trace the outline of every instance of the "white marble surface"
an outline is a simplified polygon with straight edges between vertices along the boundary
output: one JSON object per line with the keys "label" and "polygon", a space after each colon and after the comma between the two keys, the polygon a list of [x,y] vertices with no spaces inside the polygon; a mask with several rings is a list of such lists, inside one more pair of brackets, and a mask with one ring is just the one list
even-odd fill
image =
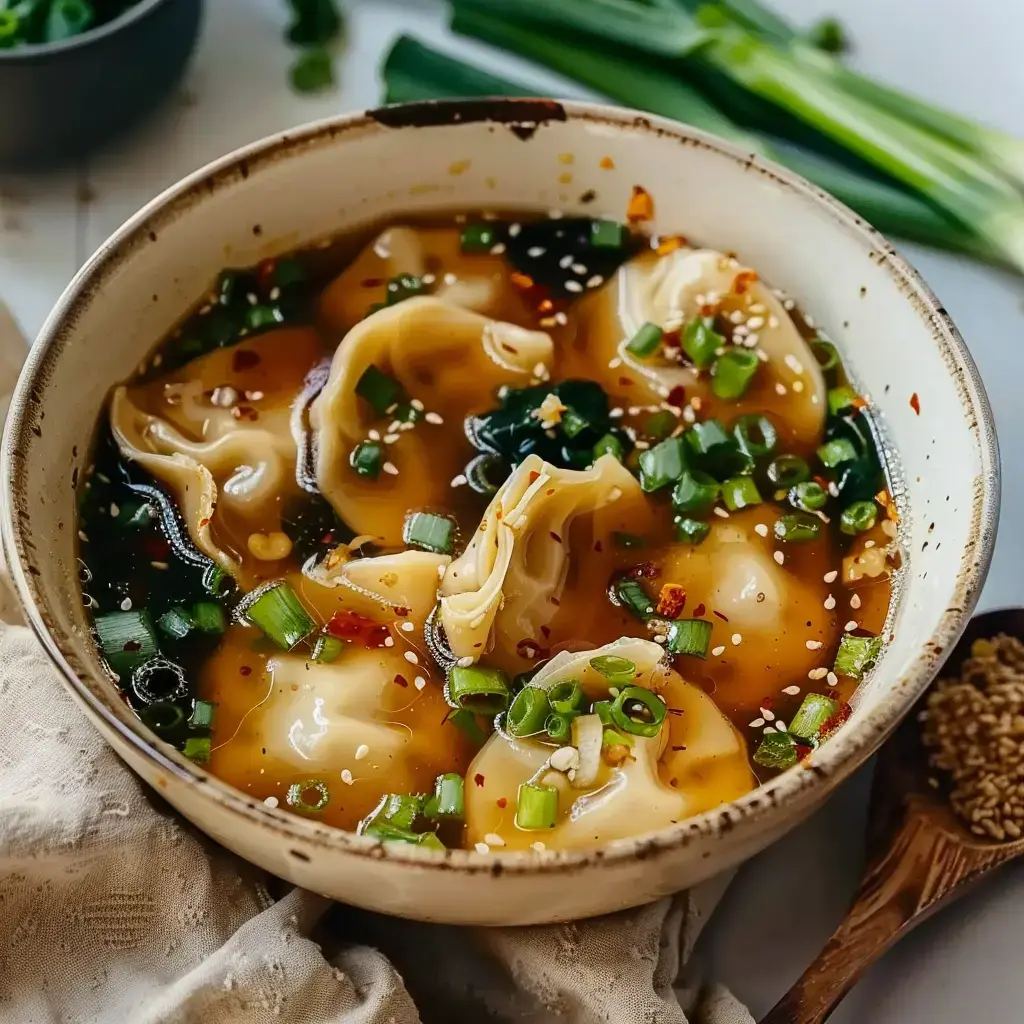
{"label": "white marble surface", "polygon": [[[402,29],[468,54],[484,50],[447,38],[439,6],[429,0],[365,0],[353,10],[350,47],[340,67],[341,88],[317,99],[292,95],[284,81],[290,54],[280,40],[285,4],[280,0],[208,0],[209,15],[197,57],[181,94],[135,136],[81,168],[39,177],[0,177],[0,293],[31,337],[81,261],[127,216],[177,178],[236,146],[298,122],[378,103],[377,62],[390,39]],[[809,962],[841,916],[860,866],[867,777],[861,772],[813,820],[744,868],[702,946],[712,970],[761,1015]],[[856,0],[776,0],[779,10],[802,22],[828,12],[840,12],[854,39],[859,67],[1024,136],[1024,62],[1020,58],[1024,6],[1019,0]],[[1024,872],[1010,868],[955,907],[931,921],[889,954],[865,979],[832,1019],[839,1024],[961,1024],[966,1020],[1014,1024],[1024,1019],[1024,979],[1017,922],[1024,913]],[[913,251],[913,257],[962,329],[988,385],[1003,444],[1006,518],[982,606],[990,608],[1023,600],[1024,536],[1016,532],[1017,511],[1024,501],[1024,477],[1016,471],[1024,408],[1020,395],[1024,371],[1024,284],[1005,275],[934,254]],[[548,75],[532,75],[556,94],[583,95]],[[516,62],[500,59],[493,66],[511,70]]]}

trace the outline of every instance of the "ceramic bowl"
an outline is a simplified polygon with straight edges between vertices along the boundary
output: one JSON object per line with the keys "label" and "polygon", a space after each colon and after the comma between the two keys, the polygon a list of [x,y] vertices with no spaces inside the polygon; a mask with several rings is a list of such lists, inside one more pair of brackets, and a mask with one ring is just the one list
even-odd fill
{"label": "ceramic bowl", "polygon": [[[81,270],[44,326],[19,382],[3,441],[3,538],[12,573],[31,623],[82,709],[125,760],[181,812],[216,840],[275,874],[331,897],[389,913],[436,921],[497,925],[564,920],[636,905],[702,880],[744,860],[797,824],[877,748],[924,689],[970,618],[993,548],[999,502],[998,456],[991,412],[971,357],[945,311],[911,267],[871,227],[809,183],[726,143],[670,121],[603,106],[535,100],[416,103],[323,122],[272,137],[226,157],[166,191],[120,229]],[[879,411],[902,464],[897,491],[905,556],[889,646],[844,729],[804,763],[737,801],[663,831],[586,852],[519,854],[454,850],[442,854],[355,836],[276,810],[220,782],[155,738],[125,706],[97,659],[77,585],[75,491],[89,460],[89,440],[109,387],[128,375],[206,290],[224,264],[246,265],[337,232],[406,213],[499,207],[621,217],[634,184],[642,184],[656,199],[656,227],[732,251],[802,302],[837,343],[859,386]]]}

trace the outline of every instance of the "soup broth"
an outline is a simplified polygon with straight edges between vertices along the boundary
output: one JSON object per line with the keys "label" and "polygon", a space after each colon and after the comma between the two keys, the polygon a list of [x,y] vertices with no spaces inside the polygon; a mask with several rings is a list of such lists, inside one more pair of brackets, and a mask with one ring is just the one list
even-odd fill
{"label": "soup broth", "polygon": [[490,849],[582,848],[664,827],[733,799],[808,756],[849,716],[848,698],[880,653],[898,558],[897,524],[870,404],[850,387],[834,348],[794,305],[733,256],[600,219],[461,217],[435,223],[407,222],[221,275],[208,298],[131,379],[113,390],[81,497],[83,585],[102,653],[130,704],[156,733],[233,785],[265,802],[385,841]]}

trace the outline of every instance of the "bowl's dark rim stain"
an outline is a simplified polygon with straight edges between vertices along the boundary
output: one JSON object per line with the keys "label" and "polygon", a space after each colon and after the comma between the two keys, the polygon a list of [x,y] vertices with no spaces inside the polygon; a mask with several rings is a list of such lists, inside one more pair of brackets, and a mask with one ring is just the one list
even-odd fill
{"label": "bowl's dark rim stain", "polygon": [[[822,782],[846,778],[875,751],[927,686],[966,627],[989,568],[994,545],[1000,497],[998,448],[991,409],[976,367],[956,327],[920,276],[874,228],[821,189],[728,143],[665,119],[585,103],[499,99],[483,101],[432,101],[407,108],[389,107],[315,123],[259,141],[190,175],[144,207],[86,262],[51,312],[27,361],[12,401],[3,446],[3,545],[28,621],[61,674],[68,689],[100,719],[97,724],[178,779],[202,787],[223,809],[243,816],[284,842],[305,845],[308,857],[315,850],[384,860],[436,870],[493,875],[498,862],[503,876],[573,872],[586,865],[658,858],[701,839],[726,842],[730,850],[783,800],[792,806],[794,823],[823,799]],[[111,703],[95,663],[83,665],[61,636],[37,585],[25,469],[40,424],[30,394],[45,386],[83,311],[101,291],[106,278],[140,246],[155,244],[151,237],[211,195],[268,167],[347,137],[379,131],[473,124],[483,121],[522,126],[527,143],[538,129],[551,122],[579,121],[613,129],[675,139],[683,146],[701,148],[728,159],[825,208],[837,225],[863,243],[925,323],[953,378],[982,469],[973,486],[970,532],[949,606],[909,672],[894,681],[879,705],[865,712],[857,732],[839,732],[808,766],[795,767],[736,801],[659,832],[612,843],[600,850],[534,854],[448,850],[442,858],[429,851],[383,844],[269,808],[220,781],[178,754],[162,752],[122,702]]]}

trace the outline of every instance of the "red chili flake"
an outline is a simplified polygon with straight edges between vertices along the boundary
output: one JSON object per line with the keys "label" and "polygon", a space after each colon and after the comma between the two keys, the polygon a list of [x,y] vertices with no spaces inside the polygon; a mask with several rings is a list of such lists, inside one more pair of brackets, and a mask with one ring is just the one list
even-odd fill
{"label": "red chili flake", "polygon": [[393,681],[398,685],[404,688],[408,687],[408,682],[405,677],[400,674],[396,674]]}
{"label": "red chili flake", "polygon": [[720,619],[725,622],[729,621],[728,617],[724,614],[717,610],[713,610],[713,614]]}
{"label": "red chili flake", "polygon": [[910,398],[910,405],[916,415],[920,415],[920,402],[918,394],[915,391]]}
{"label": "red chili flake", "polygon": [[362,287],[367,288],[376,288],[385,286],[387,283],[387,279],[376,277],[370,277],[365,279],[361,283]]}
{"label": "red chili flake", "polygon": [[547,497],[548,496],[552,496],[555,492],[554,488],[550,488],[545,492]]}
{"label": "red chili flake", "polygon": [[410,609],[406,607],[402,606],[396,606],[393,610],[396,617],[405,618],[410,614]]}
{"label": "red chili flake", "polygon": [[501,809],[505,809],[507,805],[507,800],[504,796],[496,801],[497,806]]}
{"label": "red chili flake", "polygon": [[527,275],[517,272],[510,273],[510,280],[513,285],[524,290],[532,288],[535,285],[533,279]]}
{"label": "red chili flake", "polygon": [[751,285],[757,282],[759,279],[757,272],[752,270],[742,270],[735,278],[733,283],[732,290],[735,294],[740,295],[745,294]]}
{"label": "red chili flake", "polygon": [[245,665],[241,665],[239,671],[242,676],[247,676],[251,674],[252,670],[251,666]]}
{"label": "red chili flake", "polygon": [[554,304],[551,299],[547,298],[541,301],[538,306],[538,312],[543,313],[548,313],[554,311]]}
{"label": "red chili flake", "polygon": [[683,407],[686,401],[686,395],[685,390],[682,385],[677,385],[670,390],[666,400],[668,404],[677,408]]}
{"label": "red chili flake", "polygon": [[357,641],[367,648],[382,647],[389,634],[388,627],[369,618],[352,611],[337,611],[327,623],[326,631],[331,635],[341,639]]}
{"label": "red chili flake", "polygon": [[673,349],[677,349],[681,347],[681,329],[677,329],[664,332],[662,339],[662,343],[665,348]]}
{"label": "red chili flake", "polygon": [[594,545],[595,552],[600,553],[603,551],[603,545],[601,541],[597,540]]}
{"label": "red chili flake", "polygon": [[824,722],[817,736],[819,743],[826,740],[836,733],[839,729],[852,715],[852,709],[849,704],[844,702],[836,713]]}
{"label": "red chili flake", "polygon": [[232,369],[236,372],[240,372],[251,369],[260,364],[261,358],[257,352],[246,349],[235,349],[232,359]]}
{"label": "red chili flake", "polygon": [[519,350],[514,347],[506,342],[502,342],[501,345],[502,349],[514,355],[518,355]]}
{"label": "red chili flake", "polygon": [[657,255],[662,256],[667,255],[687,245],[687,239],[683,236],[677,234],[672,236],[666,236],[659,241],[656,250]]}
{"label": "red chili flake", "polygon": [[199,522],[199,527],[203,528],[209,525],[211,520],[207,517],[202,517]]}
{"label": "red chili flake", "polygon": [[853,400],[852,405],[858,412],[868,407],[869,405],[868,401],[864,398],[858,395]]}
{"label": "red chili flake", "polygon": [[666,618],[673,619],[677,618],[685,607],[686,597],[686,590],[680,585],[669,583],[661,587],[656,609],[657,614]]}
{"label": "red chili flake", "polygon": [[627,377],[621,376],[617,379],[620,386],[628,387],[633,386],[633,381]]}
{"label": "red chili flake", "polygon": [[611,157],[605,155],[599,162],[599,167],[602,169],[615,169],[615,164]]}
{"label": "red chili flake", "polygon": [[630,199],[627,205],[626,217],[629,222],[633,223],[652,220],[654,216],[654,205],[653,198],[642,186],[634,185]]}
{"label": "red chili flake", "polygon": [[485,780],[484,774],[477,773],[474,777],[474,783],[479,787],[483,787]]}
{"label": "red chili flake", "polygon": [[650,562],[638,563],[633,567],[629,574],[639,579],[656,579],[660,574],[660,568],[655,564]]}
{"label": "red chili flake", "polygon": [[257,273],[257,279],[260,287],[265,290],[270,286],[273,273],[276,267],[276,259],[265,259],[258,264]]}
{"label": "red chili flake", "polygon": [[705,605],[701,602],[694,610],[694,617],[699,618],[705,614]]}
{"label": "red chili flake", "polygon": [[143,541],[141,546],[144,552],[150,560],[162,561],[166,561],[170,553],[170,546],[168,542],[165,538],[157,536],[148,536]]}
{"label": "red chili flake", "polygon": [[237,419],[247,419],[251,421],[256,421],[259,417],[258,411],[250,406],[236,406],[231,409],[231,415]]}
{"label": "red chili flake", "polygon": [[762,707],[771,710],[774,705],[774,698],[770,695],[769,695],[762,698],[759,703],[759,707]]}
{"label": "red chili flake", "polygon": [[552,604],[556,606],[560,606],[560,601],[556,596],[551,596],[549,599]]}
{"label": "red chili flake", "polygon": [[530,471],[529,476],[529,484],[531,484],[537,480],[541,474],[536,471]]}
{"label": "red chili flake", "polygon": [[798,743],[794,743],[794,748],[798,761],[801,761],[808,757],[812,752],[812,748]]}
{"label": "red chili flake", "polygon": [[556,542],[560,544],[562,543],[562,538],[558,534],[553,531],[549,531],[550,537]]}

